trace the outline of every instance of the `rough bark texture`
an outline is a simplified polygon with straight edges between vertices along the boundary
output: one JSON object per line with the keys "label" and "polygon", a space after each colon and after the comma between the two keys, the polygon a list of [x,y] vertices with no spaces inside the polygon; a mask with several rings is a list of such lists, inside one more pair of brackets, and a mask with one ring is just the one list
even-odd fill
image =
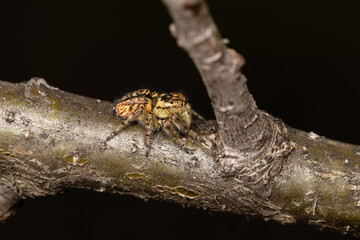
{"label": "rough bark texture", "polygon": [[163,0],[175,22],[169,27],[173,35],[177,40],[178,45],[188,53],[201,75],[212,103],[215,114],[220,131],[220,141],[218,145],[221,149],[216,160],[220,163],[225,174],[235,174],[239,178],[254,183],[260,183],[260,191],[264,192],[267,186],[263,185],[272,176],[278,172],[281,167],[283,159],[294,147],[287,139],[287,134],[283,124],[257,108],[255,102],[246,85],[246,79],[240,70],[244,62],[243,58],[234,50],[226,47],[204,1],[193,1]]}
{"label": "rough bark texture", "polygon": [[178,45],[187,51],[200,73],[209,94],[216,117],[219,124],[222,138],[225,145],[233,149],[251,152],[262,143],[258,136],[267,135],[264,131],[263,122],[258,113],[255,102],[247,89],[245,76],[241,74],[240,69],[244,63],[243,58],[232,49],[228,49],[224,44],[219,32],[211,17],[205,4],[201,1],[170,1],[164,1],[175,23],[170,26],[171,33],[177,40]]}
{"label": "rough bark texture", "polygon": [[43,79],[35,78],[26,83],[13,84],[0,81],[0,219],[5,219],[13,213],[13,207],[17,200],[55,194],[71,188],[81,188],[132,195],[142,198],[152,198],[175,202],[185,205],[252,216],[285,224],[304,223],[322,229],[331,229],[347,234],[360,235],[360,165],[360,147],[329,140],[312,133],[306,133],[289,127],[277,119],[258,109],[246,86],[245,78],[239,70],[244,61],[235,51],[226,48],[212,20],[204,1],[164,0],[175,23],[170,27],[179,44],[187,51],[202,75],[214,108],[217,121],[195,122],[192,128],[202,136],[204,142],[217,156],[214,160],[199,149],[188,154],[161,132],[154,133],[149,159],[145,157],[144,130],[138,126],[130,126],[106,144],[105,140],[119,123],[110,113],[111,103],[64,92],[47,84]]}

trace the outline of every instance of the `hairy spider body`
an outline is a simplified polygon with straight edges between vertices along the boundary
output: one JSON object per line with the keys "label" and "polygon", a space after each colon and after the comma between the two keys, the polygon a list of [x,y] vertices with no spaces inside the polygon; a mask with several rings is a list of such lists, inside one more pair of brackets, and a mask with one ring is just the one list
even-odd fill
{"label": "hairy spider body", "polygon": [[114,113],[121,119],[121,123],[111,134],[107,139],[108,142],[111,139],[124,127],[131,122],[136,121],[145,126],[145,137],[146,155],[148,158],[150,151],[150,137],[151,133],[161,129],[173,137],[174,141],[179,144],[186,149],[185,142],[179,141],[181,137],[179,133],[191,138],[192,142],[199,146],[209,154],[212,155],[207,149],[203,147],[198,139],[198,135],[194,131],[190,130],[192,115],[202,119],[200,115],[194,111],[186,101],[185,96],[180,93],[165,93],[159,94],[146,89],[140,89],[140,90],[129,93],[124,96],[118,101],[113,109]]}

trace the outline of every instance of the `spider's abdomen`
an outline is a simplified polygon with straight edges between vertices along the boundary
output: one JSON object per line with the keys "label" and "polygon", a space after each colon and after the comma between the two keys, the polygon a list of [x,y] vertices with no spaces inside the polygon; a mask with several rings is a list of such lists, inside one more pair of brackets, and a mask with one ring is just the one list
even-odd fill
{"label": "spider's abdomen", "polygon": [[148,110],[149,106],[147,105],[150,105],[150,111],[151,109],[151,103],[149,104],[150,100],[144,97],[136,97],[134,98],[129,99],[122,101],[120,101],[115,107],[115,112],[117,116],[123,119],[126,119],[132,116],[138,112],[144,110],[144,109]]}

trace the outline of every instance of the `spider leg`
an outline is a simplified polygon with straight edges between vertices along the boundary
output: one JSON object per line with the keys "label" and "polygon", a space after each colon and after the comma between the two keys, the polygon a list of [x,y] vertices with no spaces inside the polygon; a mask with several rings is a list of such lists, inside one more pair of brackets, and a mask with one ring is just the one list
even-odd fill
{"label": "spider leg", "polygon": [[151,127],[152,113],[150,112],[148,112],[145,119],[145,141],[146,153],[146,157],[148,157],[150,152],[150,141]]}
{"label": "spider leg", "polygon": [[198,113],[192,109],[191,110],[191,115],[195,116],[197,118],[202,121],[205,121],[205,118],[203,117]]}
{"label": "spider leg", "polygon": [[107,137],[106,142],[107,142],[116,136],[118,132],[122,130],[122,128],[128,124],[131,121],[137,118],[139,115],[143,110],[143,108],[140,108],[134,112],[130,117],[121,120],[121,121],[120,125]]}
{"label": "spider leg", "polygon": [[192,149],[188,146],[186,146],[186,142],[182,141],[180,141],[180,137],[179,135],[174,128],[173,125],[169,119],[163,119],[161,123],[161,127],[163,127],[165,131],[166,132],[170,133],[170,134],[173,138],[174,141],[179,145],[187,152],[189,152],[190,150],[194,150],[196,149]]}
{"label": "spider leg", "polygon": [[169,134],[173,137],[175,141],[178,139],[179,139],[179,135],[177,134],[175,130],[171,124],[169,120],[165,119],[161,121],[161,127],[163,127],[166,132],[171,133]]}
{"label": "spider leg", "polygon": [[185,122],[179,118],[176,114],[171,114],[169,118],[171,121],[176,127],[187,135],[191,133],[189,132],[193,132],[185,123]]}
{"label": "spider leg", "polygon": [[188,136],[194,143],[197,146],[201,149],[207,154],[212,157],[214,157],[213,153],[207,148],[202,144],[202,141],[199,135],[188,127],[176,114],[171,114],[170,117],[170,121]]}
{"label": "spider leg", "polygon": [[158,125],[158,121],[155,115],[153,113],[152,115],[152,120],[153,128],[154,130],[158,130],[159,126]]}

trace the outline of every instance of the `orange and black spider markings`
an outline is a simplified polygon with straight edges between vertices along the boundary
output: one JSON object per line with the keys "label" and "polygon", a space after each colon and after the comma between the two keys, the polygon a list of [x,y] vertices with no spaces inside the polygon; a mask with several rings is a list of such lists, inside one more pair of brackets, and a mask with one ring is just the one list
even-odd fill
{"label": "orange and black spider markings", "polygon": [[122,119],[125,120],[134,116],[137,112],[142,110],[145,108],[146,104],[148,104],[150,100],[144,97],[135,97],[119,102],[120,103],[116,104],[115,109],[116,115]]}
{"label": "orange and black spider markings", "polygon": [[202,119],[200,115],[191,109],[190,105],[187,103],[184,95],[180,93],[165,93],[159,94],[146,89],[140,89],[140,90],[129,93],[122,97],[117,103],[113,109],[114,113],[121,119],[121,123],[111,134],[107,139],[107,141],[111,140],[123,128],[131,122],[136,121],[144,125],[145,127],[145,138],[146,156],[149,156],[150,148],[150,137],[151,133],[160,129],[173,137],[174,141],[181,145],[185,150],[186,148],[183,142],[179,142],[180,137],[180,133],[184,134],[191,138],[192,142],[198,146],[211,156],[211,153],[203,147],[198,139],[199,137],[194,131],[190,130],[190,127],[192,116]]}
{"label": "orange and black spider markings", "polygon": [[129,93],[123,96],[119,101],[121,101],[133,98],[140,97],[151,96],[151,94],[150,90],[146,89],[140,89],[140,90]]}

